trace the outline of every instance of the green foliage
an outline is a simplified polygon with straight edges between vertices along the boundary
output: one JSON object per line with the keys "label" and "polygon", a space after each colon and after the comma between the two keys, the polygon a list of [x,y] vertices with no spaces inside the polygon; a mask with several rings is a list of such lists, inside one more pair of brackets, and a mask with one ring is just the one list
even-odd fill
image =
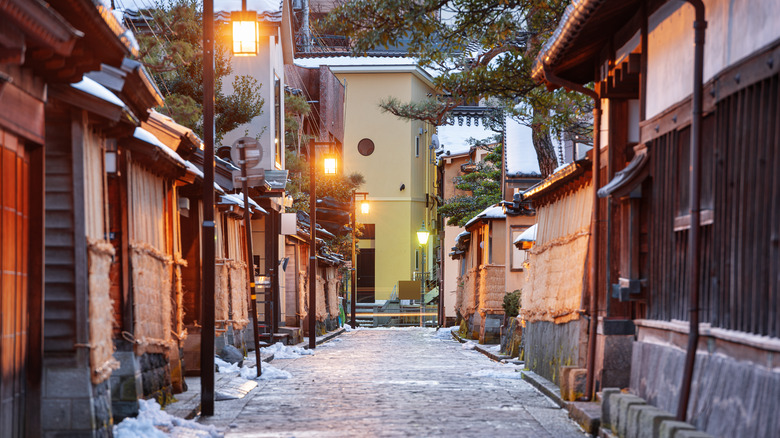
{"label": "green foliage", "polygon": [[[310,210],[310,197],[309,193],[310,175],[309,163],[306,156],[299,155],[292,151],[286,150],[286,167],[290,173],[290,177],[285,192],[293,198],[293,205],[286,210],[292,212],[302,211],[308,214]],[[346,204],[350,202],[353,191],[358,189],[365,181],[363,175],[356,173],[348,175],[325,175],[321,167],[316,169],[316,194],[318,198],[331,197]],[[331,251],[341,254],[348,258],[351,256],[351,235],[344,235],[325,241]],[[357,238],[361,235],[362,224],[357,224]]]}
{"label": "green foliage", "polygon": [[501,201],[501,178],[502,148],[499,135],[495,137],[496,143],[488,144],[470,139],[471,143],[490,151],[481,162],[475,164],[476,170],[472,172],[457,176],[454,181],[457,189],[467,192],[467,195],[457,195],[445,200],[442,206],[438,210],[441,215],[448,218],[447,225],[462,226],[486,208]]}
{"label": "green foliage", "polygon": [[[139,10],[142,15],[151,18],[146,22],[150,29],[136,32],[141,51],[140,60],[151,73],[158,87],[165,97],[165,104],[157,110],[170,116],[179,123],[192,129],[202,136],[203,67],[202,60],[202,8],[200,0],[158,0],[153,8]],[[217,25],[215,42],[215,133],[219,144],[224,134],[262,114],[264,99],[258,94],[261,86],[252,76],[242,75],[235,76],[232,83],[233,94],[225,94],[223,90],[223,79],[232,73],[229,48],[225,43],[222,27]],[[249,133],[254,136],[261,133]]]}
{"label": "green foliage", "polygon": [[508,293],[504,296],[502,306],[506,317],[514,318],[519,314],[520,300],[522,292],[521,290],[514,290],[514,292]]}
{"label": "green foliage", "polygon": [[299,153],[301,145],[308,143],[312,136],[303,133],[303,121],[305,117],[309,115],[311,111],[311,107],[303,96],[289,93],[285,93],[285,145]]}
{"label": "green foliage", "polygon": [[346,3],[335,9],[319,24],[321,31],[349,36],[353,52],[360,54],[404,42],[409,54],[417,58],[423,67],[435,71],[434,82],[437,93],[425,100],[405,103],[391,96],[381,103],[382,109],[403,118],[425,120],[439,125],[454,107],[488,99],[496,102],[535,131],[534,143],[543,177],[557,165],[550,136],[573,132],[583,138],[588,138],[590,102],[582,96],[561,90],[550,94],[533,80],[530,73],[533,62],[546,39],[552,34],[570,0],[360,0]]}

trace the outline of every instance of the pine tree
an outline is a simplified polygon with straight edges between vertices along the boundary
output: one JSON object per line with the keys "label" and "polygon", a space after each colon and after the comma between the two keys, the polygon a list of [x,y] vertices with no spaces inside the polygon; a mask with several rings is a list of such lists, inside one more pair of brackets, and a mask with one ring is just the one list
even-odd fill
{"label": "pine tree", "polygon": [[349,36],[355,55],[369,53],[381,47],[397,46],[402,41],[409,55],[416,57],[422,66],[434,72],[434,82],[437,94],[424,101],[402,102],[391,96],[380,104],[384,110],[403,118],[424,120],[440,125],[454,107],[487,99],[496,101],[520,121],[531,127],[542,176],[549,175],[557,165],[551,136],[568,132],[585,138],[589,136],[589,101],[580,95],[559,90],[551,94],[541,89],[530,76],[531,66],[542,45],[554,30],[568,2],[564,0],[358,0],[345,3],[331,12],[325,21],[318,24],[325,31]]}

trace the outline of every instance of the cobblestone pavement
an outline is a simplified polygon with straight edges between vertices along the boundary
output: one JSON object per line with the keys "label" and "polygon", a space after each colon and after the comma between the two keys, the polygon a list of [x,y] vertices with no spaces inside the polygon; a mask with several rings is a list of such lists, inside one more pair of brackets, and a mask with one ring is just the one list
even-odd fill
{"label": "cobblestone pavement", "polygon": [[262,381],[244,400],[217,402],[215,417],[201,418],[200,422],[215,425],[226,432],[226,437],[332,437],[415,436],[478,437],[585,437],[584,432],[567,417],[567,413],[519,377],[516,367],[491,361],[480,353],[462,348],[461,344],[430,329],[403,329],[399,330],[358,330],[347,333],[318,347],[314,355],[290,360],[274,359],[272,365],[292,373],[291,379]]}

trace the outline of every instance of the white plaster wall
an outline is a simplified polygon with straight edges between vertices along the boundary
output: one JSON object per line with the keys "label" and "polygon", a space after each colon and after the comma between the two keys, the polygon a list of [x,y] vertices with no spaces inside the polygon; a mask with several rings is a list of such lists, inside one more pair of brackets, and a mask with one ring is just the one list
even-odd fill
{"label": "white plaster wall", "polygon": [[[648,85],[646,116],[652,118],[667,108],[691,95],[693,80],[693,31],[694,8],[682,0],[672,0],[649,18],[650,34],[648,40]],[[705,0],[707,26],[705,40],[704,78],[705,82],[726,68],[747,57],[752,53],[780,38],[780,0]]]}
{"label": "white plaster wall", "polygon": [[[239,138],[247,136],[259,139],[265,152],[271,152],[262,159],[265,169],[274,169],[274,135],[275,131],[274,116],[274,75],[278,76],[281,82],[282,91],[285,82],[281,44],[276,43],[275,37],[261,37],[260,48],[258,56],[252,57],[232,57],[233,73],[223,79],[223,87],[226,94],[233,94],[232,84],[234,76],[249,75],[255,78],[261,85],[259,93],[265,101],[262,110],[262,114],[256,117],[249,123],[243,124],[226,134],[222,141],[222,145],[230,145]],[[284,114],[284,99],[281,98],[281,114]],[[282,146],[281,150],[284,151],[284,135],[281,135]],[[284,156],[281,160],[284,169]]]}
{"label": "white plaster wall", "polygon": [[459,260],[454,260],[448,255],[455,244],[457,235],[463,231],[461,227],[445,225],[445,229],[443,246],[445,255],[443,261],[444,265],[443,290],[443,299],[446,317],[452,317],[456,316],[455,306],[456,300],[457,278],[459,274]]}

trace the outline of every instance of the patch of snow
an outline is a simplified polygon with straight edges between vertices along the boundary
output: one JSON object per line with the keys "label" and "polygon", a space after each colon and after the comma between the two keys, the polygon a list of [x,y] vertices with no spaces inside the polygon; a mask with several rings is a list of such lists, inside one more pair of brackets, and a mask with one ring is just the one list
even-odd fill
{"label": "patch of snow", "polygon": [[203,425],[191,420],[187,420],[173,416],[161,410],[160,404],[153,400],[141,400],[139,402],[139,412],[137,418],[127,418],[113,427],[113,434],[115,438],[135,438],[139,437],[152,438],[174,436],[201,437],[215,438],[224,436],[214,425]]}
{"label": "patch of snow", "polygon": [[184,167],[187,167],[187,162],[178,155],[175,151],[164,144],[155,136],[151,133],[140,127],[136,127],[133,136],[137,139],[145,142],[155,146]]}
{"label": "patch of snow", "polygon": [[187,167],[188,171],[189,171],[202,179],[204,178],[204,175],[202,171],[195,165],[189,161],[186,161],[185,163]]}
{"label": "patch of snow", "polygon": [[452,328],[442,328],[434,332],[432,337],[435,339],[446,340],[454,340],[452,336]]}
{"label": "patch of snow", "polygon": [[509,176],[520,174],[523,175],[541,175],[536,152],[533,146],[531,128],[521,124],[507,115],[506,120],[506,171]]}
{"label": "patch of snow", "polygon": [[445,154],[440,157],[445,158],[449,155],[457,155],[469,152],[471,145],[466,141],[470,138],[477,140],[486,140],[497,133],[487,128],[484,124],[467,126],[465,122],[462,126],[457,124],[449,125],[442,125],[437,127],[437,134],[441,146],[440,150],[444,150]]}
{"label": "patch of snow", "polygon": [[273,354],[275,359],[295,359],[307,355],[313,355],[314,351],[294,346],[287,346],[280,342],[278,342],[268,347],[260,348],[261,352],[265,354]]}
{"label": "patch of snow", "polygon": [[223,360],[219,357],[215,357],[215,363],[218,367],[219,373],[236,373],[241,371],[237,364],[232,364]]}
{"label": "patch of snow", "polygon": [[288,371],[277,368],[267,363],[263,363],[261,368],[262,372],[261,377],[255,377],[257,372],[253,369],[246,368],[252,372],[251,377],[246,377],[244,372],[242,369],[242,377],[257,380],[287,379],[289,379],[293,376]]}
{"label": "patch of snow", "polygon": [[87,77],[83,77],[82,81],[70,85],[72,87],[86,93],[110,103],[123,108],[125,107],[124,102],[104,86]]}
{"label": "patch of snow", "polygon": [[461,345],[461,348],[464,350],[473,350],[475,349],[477,345],[475,342],[471,341],[467,341]]}
{"label": "patch of snow", "polygon": [[531,242],[535,242],[536,240],[537,223],[533,225],[521,233],[513,242],[513,244],[517,244],[519,242],[524,242],[522,241]]}
{"label": "patch of snow", "polygon": [[[246,11],[254,11],[259,13],[266,12],[279,12],[281,9],[281,0],[247,0],[246,5]],[[242,10],[242,0],[214,0],[214,11],[225,11],[229,12]]]}
{"label": "patch of snow", "polygon": [[510,371],[509,372],[496,369],[484,369],[469,373],[470,376],[475,377],[481,377],[501,379],[522,379],[522,373],[516,370]]}

